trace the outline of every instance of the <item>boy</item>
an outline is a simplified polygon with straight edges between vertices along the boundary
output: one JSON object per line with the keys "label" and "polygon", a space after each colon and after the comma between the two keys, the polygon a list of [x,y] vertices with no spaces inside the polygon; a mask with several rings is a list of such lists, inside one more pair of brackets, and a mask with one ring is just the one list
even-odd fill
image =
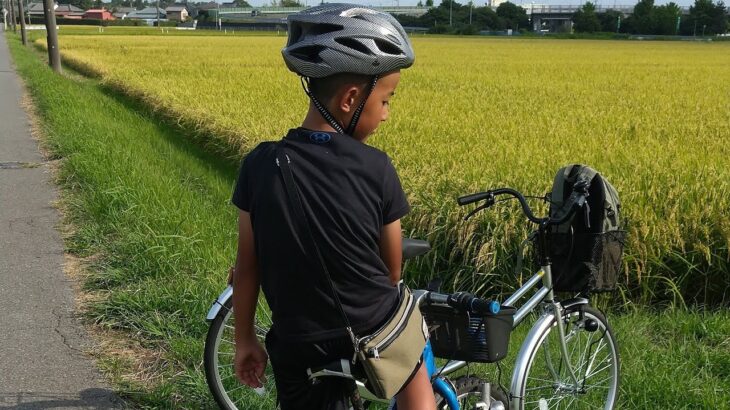
{"label": "boy", "polygon": [[[291,167],[304,211],[344,309],[356,335],[369,335],[387,320],[398,302],[397,284],[401,271],[401,219],[410,209],[396,172],[386,154],[363,143],[389,114],[388,105],[400,78],[399,69],[410,67],[415,59],[408,37],[393,16],[367,8],[344,4],[326,4],[289,16],[289,40],[282,53],[288,68],[303,77],[301,82],[310,98],[309,110],[300,128],[290,130],[282,142],[291,160]],[[305,242],[309,240],[291,208],[276,159],[275,142],[261,143],[244,159],[232,201],[239,209],[239,244],[234,275],[234,302],[236,347],[235,366],[239,380],[250,387],[260,387],[268,355],[271,360],[281,409],[346,409],[354,387],[353,381],[328,377],[315,384],[308,380],[306,369],[353,355],[353,346],[324,276]],[[415,364],[414,376],[397,397],[400,410],[435,408],[435,401],[425,366]],[[252,324],[260,285],[272,312],[272,327],[266,338],[266,351],[257,341]]]}

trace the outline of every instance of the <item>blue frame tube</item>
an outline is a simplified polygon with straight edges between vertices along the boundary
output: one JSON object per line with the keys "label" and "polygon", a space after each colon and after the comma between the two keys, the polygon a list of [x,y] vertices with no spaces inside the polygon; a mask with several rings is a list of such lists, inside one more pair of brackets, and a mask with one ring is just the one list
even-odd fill
{"label": "blue frame tube", "polygon": [[442,378],[438,378],[433,381],[434,392],[440,394],[445,400],[451,410],[460,410],[460,406],[456,394],[449,383],[448,383]]}
{"label": "blue frame tube", "polygon": [[[432,384],[434,392],[440,394],[445,400],[451,410],[460,410],[460,406],[455,392],[450,384],[443,378],[440,377],[433,380]],[[432,378],[438,371],[432,349],[429,341],[426,345],[423,351],[423,360],[426,366],[429,377]],[[391,407],[392,410],[397,410],[397,405],[394,398]]]}

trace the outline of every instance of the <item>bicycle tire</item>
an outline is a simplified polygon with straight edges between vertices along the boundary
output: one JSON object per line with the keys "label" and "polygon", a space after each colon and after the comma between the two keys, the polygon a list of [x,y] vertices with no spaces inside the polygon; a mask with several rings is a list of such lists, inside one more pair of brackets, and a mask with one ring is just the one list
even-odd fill
{"label": "bicycle tire", "polygon": [[[523,382],[517,392],[512,392],[518,400],[520,410],[530,409],[594,409],[599,408],[610,410],[615,407],[618,396],[620,380],[620,360],[615,336],[611,327],[602,313],[593,307],[584,305],[571,307],[564,310],[561,319],[565,325],[567,351],[574,366],[579,385],[574,384],[565,367],[563,358],[559,351],[557,323],[555,317],[539,336],[538,341],[528,353],[529,360],[521,379]],[[586,330],[592,323],[588,320],[595,320],[597,327],[594,331]]]}
{"label": "bicycle tire", "polygon": [[[473,376],[463,376],[456,379],[453,383],[456,393],[458,399],[462,409],[465,410],[472,408],[468,406],[472,395],[478,402],[481,398],[481,387],[486,380]],[[490,388],[490,393],[492,400],[498,400],[502,402],[505,409],[508,408],[508,400],[506,394],[497,386],[491,383]],[[436,393],[436,408],[439,410],[447,410],[449,408],[443,397]]]}
{"label": "bicycle tire", "polygon": [[[204,350],[204,366],[206,381],[213,397],[220,408],[224,410],[255,409],[266,410],[276,408],[276,398],[273,374],[270,365],[267,366],[265,388],[264,394],[260,395],[253,390],[239,383],[235,376],[233,369],[234,346],[233,341],[233,317],[232,302],[229,298],[224,304],[215,318],[211,322],[206,339]],[[269,326],[265,321],[259,319],[259,312],[257,312],[256,333],[262,343]]]}

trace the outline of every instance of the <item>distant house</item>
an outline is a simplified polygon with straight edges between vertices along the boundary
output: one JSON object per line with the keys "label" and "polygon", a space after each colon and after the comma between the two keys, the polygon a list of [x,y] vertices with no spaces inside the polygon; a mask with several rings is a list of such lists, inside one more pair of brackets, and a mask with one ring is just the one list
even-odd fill
{"label": "distant house", "polygon": [[197,6],[198,10],[211,10],[219,8],[219,5],[215,2],[212,1],[204,4],[201,4]]}
{"label": "distant house", "polygon": [[[84,10],[75,6],[68,4],[57,4],[57,8],[55,9],[55,13],[56,17],[75,18],[83,18]],[[28,6],[28,14],[33,18],[44,18],[44,12],[43,3],[37,2],[39,3],[30,3]]]}
{"label": "distant house", "polygon": [[112,15],[112,13],[105,9],[90,9],[83,14],[83,18],[86,19],[109,20],[113,20],[114,18]]}
{"label": "distant house", "polygon": [[167,15],[167,19],[170,20],[178,21],[182,22],[186,21],[189,16],[189,14],[186,6],[182,5],[173,5],[166,8],[165,11]]}
{"label": "distant house", "polygon": [[85,11],[78,7],[68,4],[58,4],[58,6],[55,10],[56,17],[70,18],[81,19]]}
{"label": "distant house", "polygon": [[155,20],[159,17],[161,19],[166,19],[166,14],[164,10],[154,7],[148,7],[141,10],[136,10],[129,13],[126,17],[126,19],[151,20]]}
{"label": "distant house", "polygon": [[28,14],[33,18],[43,18],[44,14],[43,3],[30,3],[27,10]]}
{"label": "distant house", "polygon": [[137,10],[136,9],[132,7],[117,7],[111,15],[117,19],[125,19],[129,13],[130,13]]}

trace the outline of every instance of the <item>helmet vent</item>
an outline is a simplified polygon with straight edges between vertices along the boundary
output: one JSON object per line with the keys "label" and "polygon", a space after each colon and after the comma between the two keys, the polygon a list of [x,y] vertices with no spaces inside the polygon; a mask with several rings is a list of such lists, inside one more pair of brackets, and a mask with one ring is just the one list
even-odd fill
{"label": "helmet vent", "polygon": [[308,35],[319,35],[339,31],[343,29],[342,25],[333,24],[325,23],[322,23],[313,25],[304,31]]}
{"label": "helmet vent", "polygon": [[313,63],[319,63],[323,61],[319,53],[325,49],[325,46],[315,45],[306,46],[300,47],[290,51],[291,55],[299,59]]}
{"label": "helmet vent", "polygon": [[335,38],[336,42],[344,46],[358,51],[364,54],[372,55],[373,53],[365,45],[358,41],[352,38],[346,37]]}
{"label": "helmet vent", "polygon": [[387,54],[396,55],[401,55],[402,51],[397,47],[390,43],[382,40],[376,39],[374,41],[380,51]]}

